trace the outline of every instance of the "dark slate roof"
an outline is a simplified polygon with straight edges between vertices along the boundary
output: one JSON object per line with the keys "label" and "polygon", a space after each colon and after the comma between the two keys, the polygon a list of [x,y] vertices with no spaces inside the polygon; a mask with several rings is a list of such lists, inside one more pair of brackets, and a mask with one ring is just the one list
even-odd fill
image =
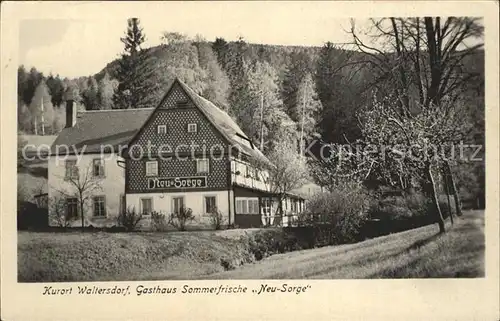
{"label": "dark slate roof", "polygon": [[[119,109],[99,111],[86,111],[78,114],[76,125],[71,128],[67,128],[63,129],[52,145],[51,153],[55,153],[57,145],[75,146],[79,153],[83,146],[86,146],[84,153],[94,153],[101,152],[101,145],[111,145],[115,148],[121,145],[124,146],[129,143],[150,116],[155,108],[145,108],[141,109]],[[270,162],[253,144],[232,118],[225,112],[208,100],[199,95],[177,78],[171,85],[166,95],[169,93],[175,82],[178,82],[199,109],[220,132],[228,141],[232,145],[239,147],[240,151],[249,156],[253,160],[267,165],[272,166]]]}
{"label": "dark slate roof", "polygon": [[240,151],[249,156],[254,160],[269,165],[273,165],[261,151],[256,148],[248,137],[231,117],[224,111],[219,108],[210,101],[199,95],[181,81],[177,80],[181,86],[190,97],[198,108],[201,110],[210,121],[233,146],[238,147]]}
{"label": "dark slate roof", "polygon": [[[96,111],[86,111],[78,114],[76,124],[74,127],[63,129],[52,145],[51,152],[56,153],[56,146],[61,145],[74,146],[79,151],[86,145],[84,153],[100,153],[102,145],[110,145],[116,148],[121,145],[127,145],[129,141],[136,133],[154,109],[155,108],[145,108],[143,109],[120,109]],[[65,152],[61,148],[60,152]]]}

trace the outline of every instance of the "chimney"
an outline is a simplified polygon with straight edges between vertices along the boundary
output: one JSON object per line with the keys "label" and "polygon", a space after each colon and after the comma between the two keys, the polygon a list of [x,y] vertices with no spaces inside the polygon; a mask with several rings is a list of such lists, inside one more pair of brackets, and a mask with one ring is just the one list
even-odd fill
{"label": "chimney", "polygon": [[68,89],[65,94],[64,98],[66,102],[66,123],[65,127],[67,128],[74,127],[76,123],[77,115],[77,107],[74,98],[73,94],[73,90],[72,90],[68,88]]}

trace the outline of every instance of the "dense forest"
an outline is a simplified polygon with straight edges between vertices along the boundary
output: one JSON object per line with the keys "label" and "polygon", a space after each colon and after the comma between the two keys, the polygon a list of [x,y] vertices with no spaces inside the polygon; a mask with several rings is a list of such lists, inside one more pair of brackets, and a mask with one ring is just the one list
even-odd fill
{"label": "dense forest", "polygon": [[[139,19],[129,19],[125,35],[121,39],[124,45],[123,57],[111,62],[96,74],[72,79],[42,74],[34,67],[28,70],[23,65],[18,68],[18,129],[25,133],[42,135],[57,134],[63,126],[63,95],[66,90],[74,90],[85,110],[155,107],[174,78],[178,77],[196,91],[229,113],[249,136],[267,154],[271,156],[278,142],[288,141],[298,150],[305,151],[306,147],[316,155],[323,144],[350,144],[359,140],[367,141],[366,134],[380,129],[367,128],[367,113],[362,112],[377,100],[392,99],[396,109],[415,114],[428,107],[449,104],[464,122],[459,139],[469,144],[484,145],[484,53],[480,45],[463,49],[459,46],[467,37],[481,37],[482,31],[474,20],[449,19],[440,27],[428,24],[427,20],[415,18],[372,21],[378,28],[378,41],[389,49],[374,48],[364,43],[354,27],[351,31],[353,43],[349,50],[345,47],[328,42],[319,47],[264,45],[248,43],[243,37],[233,42],[218,37],[212,43],[199,36],[191,39],[179,33],[164,31],[161,45],[149,48],[140,47],[148,30],[142,30]],[[484,194],[484,162],[460,163],[452,168],[459,185],[475,196]],[[387,181],[381,168],[378,172],[369,168],[375,182]],[[314,178],[322,185],[329,185],[320,178],[326,175],[323,170]],[[430,43],[436,37],[440,47],[436,50]],[[447,32],[446,37],[442,37],[441,31]]]}

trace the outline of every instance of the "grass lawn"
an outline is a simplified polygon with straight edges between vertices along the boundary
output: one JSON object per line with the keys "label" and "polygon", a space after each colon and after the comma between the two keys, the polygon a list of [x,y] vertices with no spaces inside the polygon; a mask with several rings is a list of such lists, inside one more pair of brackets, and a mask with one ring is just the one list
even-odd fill
{"label": "grass lawn", "polygon": [[352,244],[291,252],[272,256],[256,263],[248,244],[239,238],[244,234],[257,232],[241,230],[154,233],[114,233],[96,232],[82,233],[77,231],[65,232],[18,232],[18,280],[22,282],[138,280],[175,279],[266,279],[317,278],[333,279],[354,278],[455,277],[484,277],[484,219],[482,210],[465,213],[446,234],[437,236],[437,226],[433,225]]}
{"label": "grass lawn", "polygon": [[484,277],[484,251],[485,247],[484,230],[484,211],[467,211],[451,228],[448,221],[448,232],[443,235],[436,235],[438,229],[436,225],[431,225],[354,244],[335,246],[330,246],[317,249],[292,252],[272,256],[256,263],[235,270],[214,274],[209,278],[232,279],[295,279],[309,278],[322,279],[401,278],[423,278]]}
{"label": "grass lawn", "polygon": [[[85,281],[149,280],[164,279],[189,279],[199,276],[222,271],[226,268],[250,262],[253,258],[240,242],[235,241],[235,235],[222,236],[225,231],[170,232],[166,233],[141,232],[131,233],[81,232],[77,231],[63,232],[39,232],[19,231],[18,236],[18,282]],[[239,234],[246,233],[242,230]]]}

